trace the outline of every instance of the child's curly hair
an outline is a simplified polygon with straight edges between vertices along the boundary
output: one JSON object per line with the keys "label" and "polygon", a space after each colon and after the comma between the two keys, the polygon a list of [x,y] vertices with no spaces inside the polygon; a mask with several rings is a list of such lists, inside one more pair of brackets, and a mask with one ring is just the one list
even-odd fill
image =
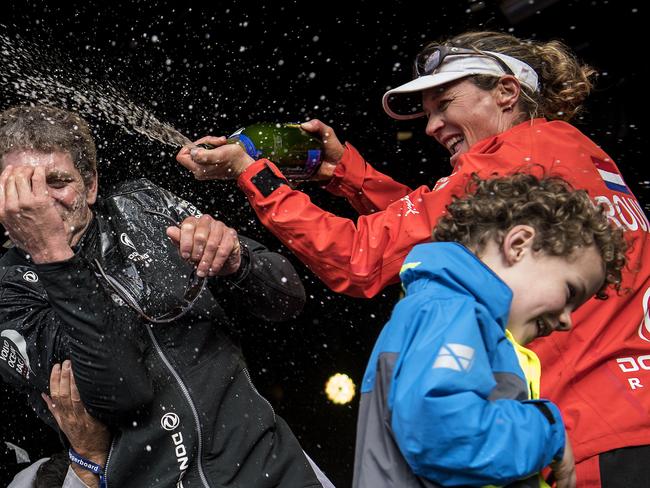
{"label": "child's curly hair", "polygon": [[508,230],[517,224],[529,225],[537,230],[532,246],[535,251],[541,250],[553,256],[570,256],[576,248],[595,245],[605,264],[606,278],[604,285],[597,294],[597,298],[606,298],[605,289],[611,284],[619,291],[621,283],[621,271],[626,261],[625,254],[627,247],[622,231],[609,221],[602,206],[596,205],[584,190],[574,190],[564,179],[553,177],[539,177],[521,173],[509,176],[481,179],[473,173],[466,195],[454,198],[433,231],[433,241],[454,241],[462,244],[479,254],[490,239],[494,239],[500,244]]}

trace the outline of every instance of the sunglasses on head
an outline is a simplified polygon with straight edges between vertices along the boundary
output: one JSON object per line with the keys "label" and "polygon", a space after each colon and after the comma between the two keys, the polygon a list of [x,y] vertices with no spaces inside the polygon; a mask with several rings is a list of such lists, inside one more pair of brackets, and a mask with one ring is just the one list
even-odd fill
{"label": "sunglasses on head", "polygon": [[447,56],[483,56],[488,57],[496,61],[506,74],[515,76],[510,67],[501,59],[496,55],[476,49],[470,49],[443,45],[441,46],[435,46],[418,55],[415,60],[414,65],[414,69],[416,77],[427,76],[431,74],[442,65]]}

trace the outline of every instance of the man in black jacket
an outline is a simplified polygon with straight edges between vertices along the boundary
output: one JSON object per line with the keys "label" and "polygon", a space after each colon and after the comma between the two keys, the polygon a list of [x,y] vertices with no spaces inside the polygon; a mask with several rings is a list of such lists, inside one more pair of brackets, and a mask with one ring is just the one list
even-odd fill
{"label": "man in black jacket", "polygon": [[297,315],[304,304],[304,290],[298,276],[286,259],[196,210],[193,206],[144,179],[123,184],[106,198],[98,199],[95,147],[86,122],[74,114],[48,106],[12,108],[0,114],[0,219],[14,245],[0,260],[0,333],[8,347],[4,359],[15,371],[7,377],[30,394],[30,403],[44,420],[55,426],[40,398],[53,364],[71,359],[80,396],[91,415],[111,426],[113,439],[104,470],[108,487],[322,487],[316,468],[302,450],[290,429],[254,388],[239,349],[228,336],[232,323],[222,308],[234,305],[266,320],[280,320]]}

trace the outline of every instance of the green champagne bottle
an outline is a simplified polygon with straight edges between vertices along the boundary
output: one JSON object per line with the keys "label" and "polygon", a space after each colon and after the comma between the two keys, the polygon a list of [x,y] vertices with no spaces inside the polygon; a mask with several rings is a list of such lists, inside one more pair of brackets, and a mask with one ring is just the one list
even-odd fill
{"label": "green champagne bottle", "polygon": [[[228,137],[228,142],[240,145],[254,159],[266,158],[275,163],[287,178],[295,180],[305,180],[312,176],[321,164],[323,151],[323,144],[318,138],[302,129],[298,123],[257,123],[238,130]],[[210,149],[211,145],[203,144],[201,146]]]}

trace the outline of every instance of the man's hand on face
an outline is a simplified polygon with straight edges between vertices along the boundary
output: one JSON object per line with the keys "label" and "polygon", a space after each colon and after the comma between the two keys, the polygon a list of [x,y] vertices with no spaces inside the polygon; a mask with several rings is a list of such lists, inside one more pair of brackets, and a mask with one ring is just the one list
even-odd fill
{"label": "man's hand on face", "polygon": [[206,214],[199,218],[189,217],[182,222],[180,228],[174,226],[167,228],[167,234],[178,247],[182,257],[188,260],[196,265],[198,276],[225,276],[235,273],[241,265],[241,250],[236,231]]}
{"label": "man's hand on face", "polygon": [[54,200],[49,196],[44,167],[40,166],[24,166],[14,167],[10,165],[0,174],[0,220],[14,244],[27,252],[35,263],[44,263],[62,261],[75,255],[69,245],[65,225],[55,206]]}

